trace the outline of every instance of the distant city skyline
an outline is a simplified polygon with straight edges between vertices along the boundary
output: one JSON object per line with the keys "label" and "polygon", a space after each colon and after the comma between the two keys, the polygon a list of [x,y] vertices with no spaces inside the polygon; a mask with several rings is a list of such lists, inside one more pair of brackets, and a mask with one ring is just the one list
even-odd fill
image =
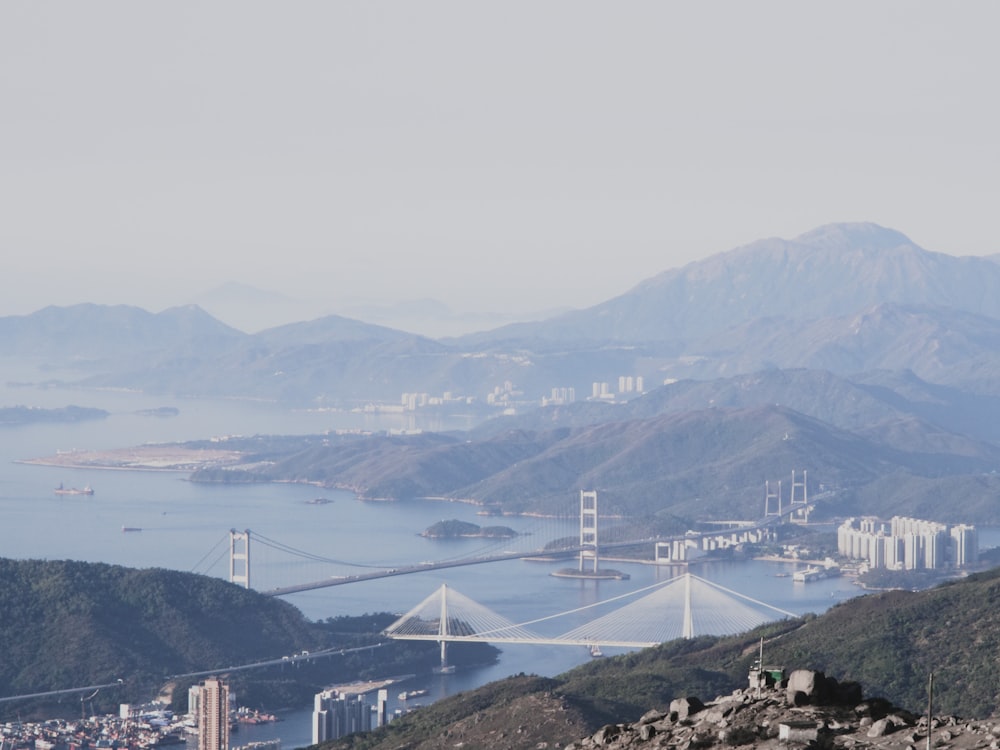
{"label": "distant city skyline", "polygon": [[261,319],[244,321],[246,328],[425,299],[440,300],[457,316],[500,312],[489,321],[602,302],[663,271],[769,236],[791,238],[826,223],[866,220],[899,230],[926,249],[962,256],[1000,253],[992,219],[998,200],[1000,106],[991,95],[1000,54],[992,39],[1000,7],[984,0],[954,5],[926,2],[636,3],[623,7],[590,2],[365,4],[221,2],[195,5],[49,2],[0,6],[0,249],[0,315],[29,313],[50,304],[133,304],[153,311],[210,298],[218,288],[234,283],[284,297],[252,301]]}

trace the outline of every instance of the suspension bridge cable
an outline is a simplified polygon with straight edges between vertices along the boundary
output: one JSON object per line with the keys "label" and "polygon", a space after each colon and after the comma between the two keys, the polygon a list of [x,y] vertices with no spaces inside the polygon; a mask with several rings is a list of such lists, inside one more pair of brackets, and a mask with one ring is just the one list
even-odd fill
{"label": "suspension bridge cable", "polygon": [[[270,538],[258,532],[253,532],[253,538],[264,546],[307,560],[356,568],[376,570],[384,570],[393,566],[385,564],[367,564],[347,561],[318,555]],[[487,543],[471,551],[467,550],[448,556],[437,558],[435,562],[447,562],[484,556],[490,553],[510,546],[510,539],[502,538]],[[571,515],[535,516],[535,521],[523,532],[518,536],[526,536],[536,533],[540,527],[554,531],[553,526],[563,524],[575,517]],[[572,537],[571,533],[562,536]],[[538,552],[545,552],[542,548]]]}
{"label": "suspension bridge cable", "polygon": [[308,552],[269,538],[257,532],[253,532],[253,538],[258,542],[277,551],[285,552],[304,559],[320,562],[343,565],[351,567],[378,569],[383,569],[387,566],[381,565],[375,565],[351,562],[327,557]]}
{"label": "suspension bridge cable", "polygon": [[351,562],[327,557],[307,552],[283,543],[270,539],[259,534],[255,534],[255,538],[263,546],[301,558],[317,562],[336,564],[352,567],[381,569],[385,566]]}
{"label": "suspension bridge cable", "polygon": [[[229,535],[225,535],[191,568],[190,572],[196,572],[201,565],[210,555],[214,553],[219,546],[227,541]],[[217,559],[211,564],[213,565],[219,560]]]}
{"label": "suspension bridge cable", "polygon": [[224,557],[228,555],[228,549],[223,549],[205,570],[211,571]]}

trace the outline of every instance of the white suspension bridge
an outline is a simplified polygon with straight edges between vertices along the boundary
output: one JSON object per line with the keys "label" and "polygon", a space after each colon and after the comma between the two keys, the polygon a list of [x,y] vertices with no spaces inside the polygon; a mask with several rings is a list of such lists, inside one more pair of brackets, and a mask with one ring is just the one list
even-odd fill
{"label": "white suspension bridge", "polygon": [[[652,535],[643,527],[630,528],[619,519],[616,527],[608,528],[610,516],[597,514],[597,491],[581,491],[578,515],[536,519],[531,531],[521,534],[518,540],[493,539],[476,552],[466,552],[451,558],[393,565],[360,563],[336,559],[302,550],[255,532],[231,530],[229,534],[229,580],[247,588],[251,586],[251,537],[254,541],[255,570],[295,568],[298,580],[257,587],[262,593],[278,596],[384,578],[458,567],[543,556],[578,556],[580,572],[588,565],[596,572],[601,554],[621,547],[654,546],[656,562],[686,562],[692,550],[716,550],[747,542],[759,542],[768,537],[772,528],[785,520],[795,523],[806,523],[811,509],[806,492],[805,472],[799,481],[793,471],[791,501],[783,506],[781,500],[781,483],[774,492],[769,484],[765,485],[764,516],[758,520],[715,522],[716,530],[667,537]],[[262,549],[274,555],[284,555],[284,559],[261,566],[258,554]],[[218,552],[214,565],[225,555],[226,549],[218,550],[224,539],[203,560]],[[306,565],[325,572],[309,574],[303,571]],[[540,546],[530,540],[540,537],[551,542]]]}

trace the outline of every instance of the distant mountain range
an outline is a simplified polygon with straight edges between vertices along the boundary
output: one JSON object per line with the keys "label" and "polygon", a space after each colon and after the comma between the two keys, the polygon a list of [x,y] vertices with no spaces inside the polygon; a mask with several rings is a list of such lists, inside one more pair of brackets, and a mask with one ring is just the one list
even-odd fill
{"label": "distant mountain range", "polygon": [[[539,508],[582,487],[598,487],[636,509],[704,516],[704,496],[718,514],[740,511],[765,481],[808,467],[817,480],[839,488],[841,510],[920,508],[930,513],[998,518],[984,498],[994,495],[1000,435],[1000,269],[995,258],[959,258],[920,249],[898,232],[871,224],[835,224],[786,240],[762,240],[658,275],[606,303],[532,323],[520,323],[457,338],[437,340],[340,316],[329,316],[246,334],[223,324],[194,306],[153,314],[134,308],[91,305],[45,309],[28,316],[0,318],[0,349],[7,355],[76,370],[67,377],[85,385],[127,387],[158,394],[263,398],[295,405],[359,406],[376,400],[398,405],[401,393],[453,394],[483,418],[501,413],[485,404],[487,394],[506,387],[516,415],[489,420],[460,445],[437,446],[426,456],[419,447],[403,461],[358,464],[304,468],[297,458],[295,471],[380,495],[403,497],[446,494],[518,509]],[[577,402],[535,409],[556,388],[574,388]],[[616,394],[619,376],[642,377],[647,393]],[[593,383],[607,383],[616,403],[588,399]]]}
{"label": "distant mountain range", "polygon": [[432,299],[402,300],[385,304],[377,304],[341,299],[304,300],[242,284],[230,282],[194,296],[188,303],[199,306],[214,316],[243,331],[251,333],[286,324],[333,314],[363,320],[375,324],[434,337],[455,336],[496,327],[518,321],[543,319],[564,311],[563,309],[529,313],[505,311],[458,313],[441,301]]}
{"label": "distant mountain range", "polygon": [[335,315],[248,334],[222,324],[194,305],[152,314],[133,307],[86,305],[45,309],[30,315],[0,318],[0,344],[7,355],[28,356],[91,369],[93,385],[119,385],[167,394],[274,398],[300,404],[398,399],[401,392],[454,393],[479,398],[508,380],[534,402],[556,387],[573,387],[580,398],[589,395],[592,382],[616,383],[619,375],[642,375],[649,387],[677,378],[709,379],[776,368],[823,369],[846,377],[872,370],[912,371],[926,381],[986,393],[1000,394],[1000,294],[1000,265],[988,258],[959,258],[920,249],[899,233],[870,224],[829,225],[791,240],[762,240],[659,275],[602,304],[533,323],[520,323],[464,337],[436,340]]}

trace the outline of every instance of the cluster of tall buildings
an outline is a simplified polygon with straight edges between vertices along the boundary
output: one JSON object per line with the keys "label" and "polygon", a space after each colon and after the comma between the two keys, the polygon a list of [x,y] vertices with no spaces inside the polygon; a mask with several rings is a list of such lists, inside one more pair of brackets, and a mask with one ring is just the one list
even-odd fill
{"label": "cluster of tall buildings", "polygon": [[964,524],[952,525],[905,517],[895,516],[887,523],[875,517],[849,518],[842,523],[837,532],[839,553],[848,558],[867,561],[870,567],[900,570],[935,569],[950,567],[964,567],[978,562],[978,532],[974,526]]}
{"label": "cluster of tall buildings", "polygon": [[543,397],[541,401],[541,406],[556,405],[564,405],[574,403],[576,399],[575,388],[571,386],[567,387],[552,387],[549,397]]}
{"label": "cluster of tall buildings", "polygon": [[721,531],[717,533],[699,533],[691,531],[687,532],[684,539],[677,539],[665,542],[656,542],[654,548],[655,562],[659,564],[691,561],[724,549],[737,548],[745,544],[757,544],[772,539],[772,529],[765,527],[755,528]]}
{"label": "cluster of tall buildings", "polygon": [[[440,396],[435,396],[422,392],[406,392],[401,394],[400,403],[396,405],[390,404],[370,405],[372,411],[406,413],[428,408],[457,403],[471,405],[477,400],[473,397],[457,395],[451,392],[445,392]],[[617,380],[617,391],[613,382],[593,382],[590,400],[608,401],[612,402],[636,394],[642,394],[645,390],[644,378],[640,375],[620,375]],[[523,400],[524,392],[508,379],[501,385],[494,386],[486,395],[486,406],[512,408]],[[576,402],[576,391],[574,386],[553,386],[548,395],[541,397],[541,406],[570,404]]]}
{"label": "cluster of tall buildings", "polygon": [[314,695],[314,708],[312,720],[312,743],[317,744],[325,741],[337,739],[352,733],[369,731],[375,727],[380,727],[386,724],[389,719],[387,712],[388,695],[385,689],[378,690],[375,705],[369,703],[363,694],[351,694],[332,689]]}
{"label": "cluster of tall buildings", "polygon": [[521,390],[515,387],[512,381],[507,380],[500,386],[496,386],[486,395],[486,401],[489,406],[501,406],[505,407],[512,406],[514,402],[522,398],[524,394]]}
{"label": "cluster of tall buildings", "polygon": [[[441,396],[433,396],[427,393],[402,393],[400,405],[394,409],[398,411],[408,412],[430,407],[437,407],[454,404],[470,404],[474,401],[474,397],[457,395],[450,391],[445,391]],[[383,405],[378,411],[394,411],[393,407]]]}
{"label": "cluster of tall buildings", "polygon": [[611,383],[605,382],[593,382],[592,387],[591,400],[601,400],[614,401],[617,396],[631,394],[635,393],[640,394],[644,392],[645,388],[644,380],[643,376],[621,375],[618,379],[618,384],[617,392],[613,391]]}

